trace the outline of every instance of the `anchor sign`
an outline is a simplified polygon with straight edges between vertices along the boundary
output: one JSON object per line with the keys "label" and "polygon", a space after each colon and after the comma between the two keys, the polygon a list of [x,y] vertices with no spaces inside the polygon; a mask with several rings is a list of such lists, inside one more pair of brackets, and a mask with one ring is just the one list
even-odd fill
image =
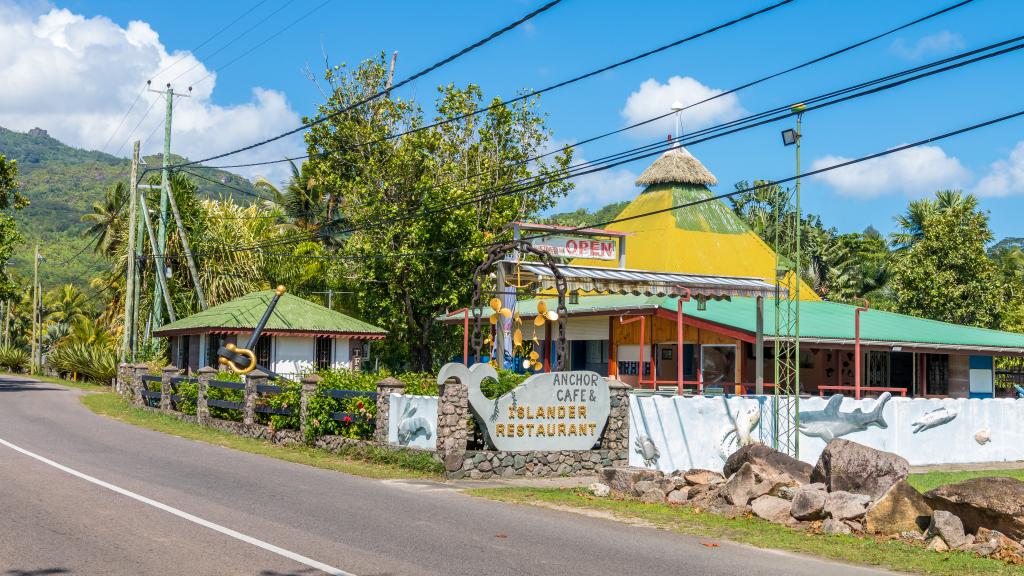
{"label": "anchor sign", "polygon": [[255,328],[245,348],[237,347],[234,343],[229,343],[218,349],[219,363],[225,366],[231,371],[240,375],[248,374],[258,368],[272,379],[277,378],[276,374],[268,368],[258,365],[254,349],[265,326],[282,295],[286,292],[286,288],[282,285],[276,287],[275,293],[261,319]]}
{"label": "anchor sign", "polygon": [[470,369],[459,363],[450,363],[441,368],[437,382],[442,385],[448,378],[456,378],[467,386],[469,403],[478,423],[485,429],[490,442],[496,449],[504,451],[527,451],[590,450],[599,442],[610,412],[610,399],[607,379],[591,371],[552,372],[532,375],[517,387],[494,400],[487,398],[481,390],[481,382],[488,377],[498,380],[498,374],[490,364],[475,364]]}

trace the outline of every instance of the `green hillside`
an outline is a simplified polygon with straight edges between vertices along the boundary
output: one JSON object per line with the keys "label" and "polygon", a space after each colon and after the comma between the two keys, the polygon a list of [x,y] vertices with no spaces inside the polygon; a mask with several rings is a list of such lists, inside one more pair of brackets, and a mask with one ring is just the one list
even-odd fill
{"label": "green hillside", "polygon": [[[12,262],[14,273],[25,276],[30,275],[33,245],[37,242],[46,261],[41,267],[41,278],[45,290],[56,285],[70,282],[85,286],[104,265],[86,244],[89,240],[81,235],[85,227],[80,220],[82,215],[90,211],[93,203],[101,200],[106,190],[118,179],[127,182],[130,166],[129,160],[96,151],[88,151],[65,145],[38,128],[22,133],[0,127],[0,153],[18,162],[20,190],[32,203],[16,214],[17,226],[27,240],[18,249]],[[247,204],[253,198],[225,186],[196,178],[200,194],[211,197],[235,197],[239,203]],[[221,170],[202,168],[190,169],[212,180],[251,192],[251,183],[242,177]],[[149,156],[144,159],[150,167],[161,165],[160,156]],[[182,158],[172,155],[171,163],[182,162]]]}

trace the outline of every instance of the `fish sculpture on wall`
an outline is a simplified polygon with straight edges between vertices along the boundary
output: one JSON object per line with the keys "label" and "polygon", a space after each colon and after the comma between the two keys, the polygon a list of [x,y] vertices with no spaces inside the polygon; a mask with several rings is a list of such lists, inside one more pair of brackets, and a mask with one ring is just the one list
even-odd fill
{"label": "fish sculpture on wall", "polygon": [[984,428],[976,432],[974,436],[975,441],[980,445],[984,445],[991,442],[991,434],[988,428]]}
{"label": "fish sculpture on wall", "polygon": [[799,431],[807,436],[818,437],[828,442],[835,438],[855,432],[865,431],[870,426],[884,428],[888,427],[882,413],[886,403],[892,398],[888,391],[880,395],[871,411],[866,413],[860,408],[847,412],[839,412],[844,396],[840,394],[831,396],[823,410],[813,411],[803,411],[799,413]]}
{"label": "fish sculpture on wall", "polygon": [[759,406],[755,406],[745,410],[739,410],[733,419],[735,425],[729,426],[722,436],[719,443],[719,453],[723,460],[727,460],[732,453],[740,448],[754,443],[752,432],[759,422],[761,415]]}
{"label": "fish sculpture on wall", "polygon": [[949,422],[956,418],[958,414],[957,410],[952,410],[945,407],[940,407],[925,414],[920,418],[912,423],[913,431],[914,434],[933,428],[940,426]]}
{"label": "fish sculpture on wall", "polygon": [[429,440],[433,434],[433,427],[430,421],[425,417],[416,415],[417,408],[410,403],[404,410],[398,425],[398,440],[400,445],[407,446],[418,437],[422,437]]}
{"label": "fish sculpture on wall", "polygon": [[634,445],[635,452],[640,455],[644,462],[645,466],[652,467],[656,467],[657,463],[660,458],[660,452],[649,436],[641,435],[636,438]]}

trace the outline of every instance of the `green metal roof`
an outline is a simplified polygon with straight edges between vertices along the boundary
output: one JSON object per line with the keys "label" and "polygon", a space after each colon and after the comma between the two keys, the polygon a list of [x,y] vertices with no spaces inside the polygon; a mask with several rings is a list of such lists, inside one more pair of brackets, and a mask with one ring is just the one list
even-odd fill
{"label": "green metal roof", "polygon": [[[1020,334],[959,325],[877,310],[870,310],[861,314],[861,337],[863,342],[910,343],[948,347],[956,346],[1013,349],[1024,354],[1024,334]],[[854,305],[825,301],[801,301],[800,306],[800,338],[844,341],[854,339]],[[696,302],[684,303],[684,315],[753,334],[756,329],[756,299],[747,297],[734,297],[729,301],[707,301],[705,310],[697,310]],[[627,295],[580,296],[578,304],[567,305],[570,317],[574,314],[617,314],[632,310],[663,308],[674,313],[676,309],[676,299],[669,297],[650,297]],[[770,338],[776,335],[773,299],[765,300],[765,335]],[[523,317],[535,316],[537,299],[519,301],[517,308]],[[544,299],[552,309],[556,303],[555,297]],[[484,308],[484,316],[488,317],[492,312],[490,308]]]}
{"label": "green metal roof", "polygon": [[[386,330],[285,292],[277,304],[265,327],[266,333],[303,333],[329,335],[356,335],[374,337],[384,337]],[[220,331],[232,332],[253,330],[265,312],[270,301],[275,293],[272,289],[246,295],[168,324],[154,331],[155,336],[168,336],[180,334]]]}

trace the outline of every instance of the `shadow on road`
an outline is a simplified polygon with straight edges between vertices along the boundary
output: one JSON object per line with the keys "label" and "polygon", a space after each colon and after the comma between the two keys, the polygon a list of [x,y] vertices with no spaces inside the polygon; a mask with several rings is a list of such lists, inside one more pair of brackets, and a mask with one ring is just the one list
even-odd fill
{"label": "shadow on road", "polygon": [[322,574],[322,572],[313,568],[305,568],[298,570],[293,570],[285,572],[281,572],[274,570],[265,570],[260,572],[258,576],[302,576],[312,574]]}
{"label": "shadow on road", "polygon": [[36,391],[65,391],[65,388],[60,388],[48,386],[38,383],[11,381],[0,380],[0,392],[13,392]]}
{"label": "shadow on road", "polygon": [[5,575],[14,576],[41,576],[57,574],[69,574],[70,570],[63,568],[43,568],[45,569],[27,570],[21,570],[15,569],[4,572]]}

